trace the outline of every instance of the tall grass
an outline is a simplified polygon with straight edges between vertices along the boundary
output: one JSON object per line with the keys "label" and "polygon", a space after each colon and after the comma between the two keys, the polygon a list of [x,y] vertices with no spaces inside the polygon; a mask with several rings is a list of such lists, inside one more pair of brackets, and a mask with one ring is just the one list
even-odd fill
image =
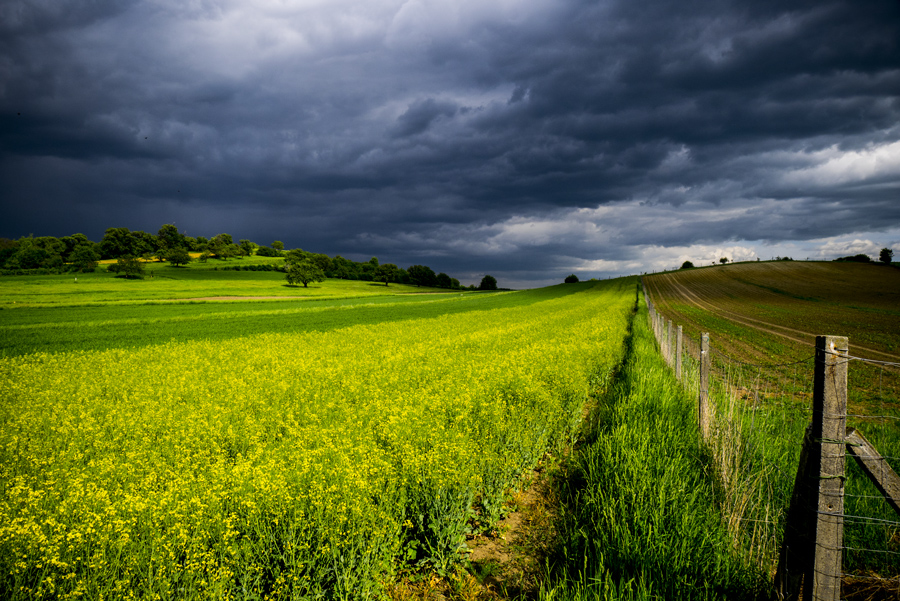
{"label": "tall grass", "polygon": [[585,433],[585,442],[573,457],[571,470],[563,481],[559,548],[552,583],[542,593],[542,599],[754,599],[767,594],[769,575],[734,546],[727,520],[722,517],[723,492],[718,483],[715,456],[700,441],[693,402],[657,354],[643,306],[636,314],[626,345],[625,358],[607,392],[598,400],[591,426]]}

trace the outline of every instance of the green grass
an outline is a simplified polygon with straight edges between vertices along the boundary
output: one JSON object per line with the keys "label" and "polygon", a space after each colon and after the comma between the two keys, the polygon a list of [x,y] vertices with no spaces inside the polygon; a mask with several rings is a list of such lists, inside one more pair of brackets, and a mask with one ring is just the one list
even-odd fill
{"label": "green grass", "polygon": [[174,267],[165,263],[147,263],[145,279],[133,280],[117,277],[102,266],[95,273],[37,276],[0,276],[0,308],[17,308],[23,306],[43,306],[144,303],[148,301],[166,301],[223,296],[263,296],[307,298],[390,295],[441,291],[445,290],[394,284],[387,286],[373,282],[331,279],[305,287],[287,285],[284,274],[277,271],[235,271],[227,268],[266,264],[278,264],[281,259],[249,258],[244,260],[214,261],[205,264],[193,263],[186,267]]}
{"label": "green grass", "polygon": [[721,515],[722,495],[713,476],[712,456],[700,442],[693,403],[658,356],[646,319],[646,310],[641,307],[626,343],[626,356],[608,392],[600,398],[590,428],[585,431],[585,444],[574,454],[571,470],[562,482],[560,540],[555,584],[544,589],[542,599],[753,599],[767,596],[769,577],[734,546]]}
{"label": "green grass", "polygon": [[[358,283],[330,279],[327,283],[332,292],[344,292],[347,296],[338,298],[273,301],[193,302],[136,304],[117,302],[84,306],[39,306],[0,311],[0,356],[11,356],[37,352],[58,352],[137,347],[172,341],[203,340],[224,340],[261,333],[324,331],[355,325],[414,319],[496,308],[523,306],[585,290],[589,284],[560,285],[548,288],[521,292],[404,294],[352,296],[358,289]],[[229,277],[254,272],[227,272]],[[405,290],[410,287],[390,286],[390,290]],[[387,287],[378,286],[380,292]]]}

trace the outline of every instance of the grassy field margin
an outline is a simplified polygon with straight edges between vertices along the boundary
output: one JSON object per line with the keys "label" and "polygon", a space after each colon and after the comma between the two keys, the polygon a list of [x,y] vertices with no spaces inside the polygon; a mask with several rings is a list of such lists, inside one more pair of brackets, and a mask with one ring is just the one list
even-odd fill
{"label": "grassy field margin", "polygon": [[642,303],[634,315],[625,346],[625,357],[605,395],[601,397],[583,433],[584,439],[560,481],[562,502],[559,547],[553,576],[540,597],[545,600],[730,599],[767,598],[770,577],[735,547],[722,513],[723,498],[710,453],[700,441],[694,404],[659,356],[647,324],[647,309]]}

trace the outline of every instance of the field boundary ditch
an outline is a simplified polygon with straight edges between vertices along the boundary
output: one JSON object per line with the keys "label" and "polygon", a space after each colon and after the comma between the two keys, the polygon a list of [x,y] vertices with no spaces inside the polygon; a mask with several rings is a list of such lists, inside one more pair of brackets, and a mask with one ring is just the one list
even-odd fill
{"label": "field boundary ditch", "polygon": [[[770,573],[778,599],[874,599],[900,599],[900,476],[900,414],[897,410],[899,364],[852,356],[847,336],[818,336],[807,356],[786,361],[750,362],[726,355],[711,343],[709,332],[701,332],[699,340],[691,339],[680,326],[657,310],[641,280],[651,328],[660,353],[683,387],[696,399],[699,432],[712,455],[719,486],[721,509],[738,553],[745,553]],[[866,392],[880,402],[881,410],[848,412],[848,372],[851,368],[877,370],[874,389]]]}

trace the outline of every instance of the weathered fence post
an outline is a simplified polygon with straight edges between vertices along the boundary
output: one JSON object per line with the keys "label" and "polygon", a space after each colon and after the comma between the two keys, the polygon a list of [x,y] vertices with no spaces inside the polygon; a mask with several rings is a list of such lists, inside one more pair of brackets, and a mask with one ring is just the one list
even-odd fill
{"label": "weathered fence post", "polygon": [[846,337],[820,336],[816,338],[812,422],[806,431],[785,531],[775,582],[779,598],[787,600],[798,600],[802,589],[802,598],[819,601],[839,601],[841,589],[843,530],[843,511],[845,452],[848,434],[846,429],[848,341]]}
{"label": "weathered fence post", "polygon": [[706,331],[701,334],[700,359],[700,375],[699,398],[699,419],[701,431],[704,440],[708,440],[710,433],[709,399],[708,400],[709,384],[710,358],[709,345],[709,335]]}
{"label": "weathered fence post", "polygon": [[673,323],[671,319],[667,319],[667,323],[666,346],[666,361],[670,368],[673,364],[674,355],[673,350],[674,343],[673,330]]}
{"label": "weathered fence post", "polygon": [[675,360],[675,367],[676,379],[681,381],[683,345],[683,325],[677,325]]}
{"label": "weathered fence post", "polygon": [[813,473],[818,479],[818,498],[816,510],[814,564],[812,578],[807,578],[804,584],[804,598],[820,601],[839,601],[841,589],[845,465],[848,361],[848,338],[840,336],[817,336],[816,349],[812,425],[813,451],[811,458]]}

